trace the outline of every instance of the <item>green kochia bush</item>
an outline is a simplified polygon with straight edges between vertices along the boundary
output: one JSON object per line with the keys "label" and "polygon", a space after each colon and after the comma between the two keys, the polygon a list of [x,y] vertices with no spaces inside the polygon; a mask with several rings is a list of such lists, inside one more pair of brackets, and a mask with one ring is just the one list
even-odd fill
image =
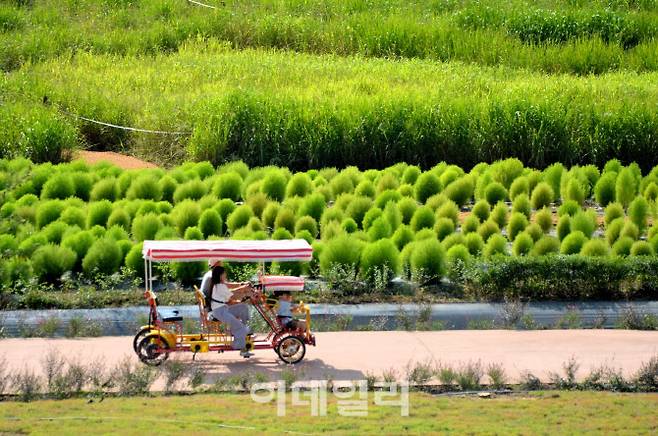
{"label": "green kochia bush", "polygon": [[565,237],[562,241],[560,248],[560,254],[579,254],[583,246],[588,240],[586,236],[580,231],[574,231]]}
{"label": "green kochia bush", "polygon": [[75,195],[75,186],[69,173],[59,173],[51,177],[43,186],[41,193],[41,199],[65,199]]}
{"label": "green kochia bush", "polygon": [[547,183],[541,181],[534,189],[532,193],[531,200],[532,206],[536,209],[540,209],[547,206],[554,200],[555,196],[553,188]]}
{"label": "green kochia bush", "polygon": [[400,260],[400,254],[394,243],[389,239],[381,239],[365,246],[361,254],[361,274],[369,282],[374,283],[378,274],[383,276],[383,278],[389,280],[400,272],[401,265]]}
{"label": "green kochia bush", "polygon": [[431,281],[437,282],[445,273],[446,269],[446,254],[441,244],[436,239],[430,238],[414,243],[410,258],[410,269],[413,280],[424,282]]}
{"label": "green kochia bush", "polygon": [[438,193],[441,191],[442,187],[441,183],[438,177],[431,172],[425,172],[420,175],[417,180],[414,187],[414,192],[416,200],[421,203],[425,203],[427,199],[433,195]]}
{"label": "green kochia bush", "polygon": [[424,228],[433,228],[435,223],[435,216],[433,212],[429,207],[425,206],[421,206],[415,211],[410,223],[412,230],[417,231]]}
{"label": "green kochia bush", "polygon": [[36,250],[32,256],[32,264],[35,275],[42,281],[51,282],[56,282],[66,272],[72,269],[76,261],[76,255],[74,251],[68,248],[49,244],[42,246]]}
{"label": "green kochia bush", "polygon": [[337,267],[346,269],[358,267],[361,257],[361,253],[364,243],[353,237],[346,235],[342,235],[328,241],[324,246],[319,258],[320,268],[321,272],[325,277],[331,273],[332,268]]}
{"label": "green kochia bush", "polygon": [[118,244],[113,238],[107,238],[100,239],[93,243],[87,252],[82,262],[82,268],[85,273],[89,275],[100,274],[111,274],[117,271],[123,260],[123,256]]}
{"label": "green kochia bush", "polygon": [[221,218],[219,214],[216,210],[212,209],[206,209],[201,215],[199,219],[199,228],[205,238],[207,238],[212,235],[216,235],[218,236],[222,235],[223,231],[222,232],[223,224]]}
{"label": "green kochia bush", "polygon": [[89,210],[87,216],[87,228],[90,228],[96,225],[106,226],[109,218],[112,212],[112,203],[107,200],[101,200],[101,201],[90,203]]}

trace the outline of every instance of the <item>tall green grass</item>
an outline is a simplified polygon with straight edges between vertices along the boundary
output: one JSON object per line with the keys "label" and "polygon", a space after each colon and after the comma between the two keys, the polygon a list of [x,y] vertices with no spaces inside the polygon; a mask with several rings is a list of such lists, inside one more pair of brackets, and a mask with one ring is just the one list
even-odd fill
{"label": "tall green grass", "polygon": [[[188,45],[178,53],[153,59],[87,55],[49,61],[13,72],[1,87],[24,105],[37,105],[44,94],[55,104],[85,116],[93,116],[118,124],[127,123],[149,128],[191,132],[190,137],[157,137],[145,134],[126,135],[118,145],[131,145],[153,159],[179,161],[187,157],[217,163],[239,157],[250,165],[284,164],[292,169],[329,166],[385,167],[400,160],[427,168],[443,160],[468,168],[480,162],[515,157],[533,167],[544,167],[554,162],[603,165],[608,159],[617,158],[626,163],[637,160],[646,170],[657,163],[654,138],[658,137],[656,73],[639,74],[626,72],[611,73],[594,77],[551,76],[519,70],[417,60],[390,61],[357,57],[320,56],[260,50],[232,51],[220,43],[196,43]],[[117,147],[115,132],[88,134],[87,123],[74,124],[87,142],[103,144],[99,148]]]}
{"label": "tall green grass", "polygon": [[0,6],[0,69],[12,70],[27,62],[41,61],[55,56],[83,51],[124,55],[149,55],[174,52],[188,40],[215,38],[228,42],[235,48],[259,47],[292,50],[301,52],[384,57],[423,58],[446,61],[457,60],[488,65],[501,64],[550,72],[597,73],[620,69],[652,72],[658,68],[658,12],[654,0],[638,2],[608,1],[591,2],[523,0],[503,2],[495,0],[466,0],[409,2],[394,0],[384,2],[364,0],[308,2],[293,0],[255,2],[238,0],[206,1],[219,7],[215,10],[198,7],[181,0],[144,0],[127,2],[86,0],[62,2],[58,0],[39,0],[21,7],[12,2]]}

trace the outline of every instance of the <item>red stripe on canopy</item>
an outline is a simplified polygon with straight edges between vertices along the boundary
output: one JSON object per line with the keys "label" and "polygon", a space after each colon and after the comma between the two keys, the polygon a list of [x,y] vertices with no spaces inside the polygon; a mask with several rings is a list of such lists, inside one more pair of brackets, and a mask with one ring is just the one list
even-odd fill
{"label": "red stripe on canopy", "polygon": [[308,242],[302,239],[296,240],[268,240],[264,241],[236,240],[191,241],[187,240],[171,241],[144,241],[142,253],[145,259],[153,261],[199,261],[211,259],[245,262],[256,261],[310,261],[312,257],[312,248]]}

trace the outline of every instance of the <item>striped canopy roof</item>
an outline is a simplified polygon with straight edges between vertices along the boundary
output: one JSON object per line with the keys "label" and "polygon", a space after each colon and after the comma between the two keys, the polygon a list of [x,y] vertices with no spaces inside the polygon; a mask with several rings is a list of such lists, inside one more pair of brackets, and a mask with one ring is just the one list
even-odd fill
{"label": "striped canopy roof", "polygon": [[306,240],[298,239],[296,240],[215,240],[209,241],[187,240],[153,241],[144,241],[142,252],[144,259],[159,262],[174,261],[178,262],[199,261],[211,259],[224,260],[234,262],[307,261],[312,260],[312,248]]}

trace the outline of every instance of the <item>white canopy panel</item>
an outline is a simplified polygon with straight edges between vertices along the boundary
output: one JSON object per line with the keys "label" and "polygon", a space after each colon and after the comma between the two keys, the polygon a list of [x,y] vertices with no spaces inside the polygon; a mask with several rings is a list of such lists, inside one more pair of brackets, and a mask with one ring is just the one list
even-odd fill
{"label": "white canopy panel", "polygon": [[298,239],[294,240],[214,240],[208,241],[190,240],[144,241],[142,253],[145,259],[157,262],[175,261],[179,262],[198,261],[213,259],[237,262],[302,261],[310,261],[312,257],[312,248],[306,240]]}

